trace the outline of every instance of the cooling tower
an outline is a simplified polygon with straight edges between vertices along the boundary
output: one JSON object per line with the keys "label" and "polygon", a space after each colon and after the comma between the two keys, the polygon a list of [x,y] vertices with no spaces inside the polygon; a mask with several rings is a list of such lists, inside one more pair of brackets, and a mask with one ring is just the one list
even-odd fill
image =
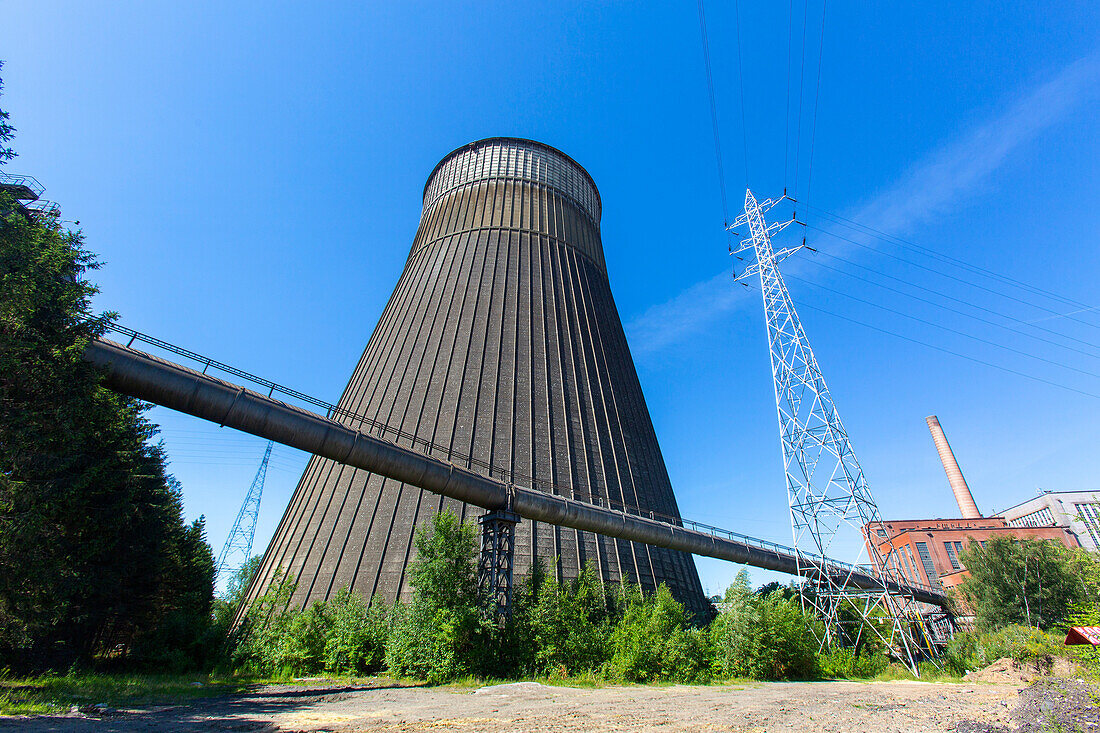
{"label": "cooling tower", "polygon": [[[491,476],[578,499],[679,520],[678,509],[609,285],[600,236],[601,201],[593,180],[581,166],[555,148],[527,140],[495,137],[466,145],[441,160],[427,180],[419,226],[403,271],[338,405],[356,416],[338,418],[353,426]],[[314,455],[307,466],[262,561],[249,597],[262,593],[279,567],[298,583],[293,603],[302,605],[329,597],[348,585],[368,597],[410,597],[408,565],[414,554],[414,532],[444,508],[473,521],[483,510]],[[573,578],[588,564],[607,582],[634,581],[649,590],[664,582],[691,611],[702,611],[706,604],[692,558],[688,554],[525,520],[516,527],[516,580],[539,558],[561,579]]]}

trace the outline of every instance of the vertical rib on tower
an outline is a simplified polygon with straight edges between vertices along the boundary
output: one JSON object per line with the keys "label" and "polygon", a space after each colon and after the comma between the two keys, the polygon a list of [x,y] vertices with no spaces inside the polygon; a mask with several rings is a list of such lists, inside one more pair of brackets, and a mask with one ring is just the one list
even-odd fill
{"label": "vertical rib on tower", "polygon": [[[437,165],[425,185],[422,218],[402,275],[338,404],[341,408],[402,431],[382,432],[345,417],[344,422],[422,451],[427,440],[432,455],[516,483],[614,507],[635,507],[679,519],[678,509],[609,286],[599,229],[602,202],[589,174],[564,153],[537,142],[492,137],[453,151]],[[329,597],[347,585],[367,596],[408,597],[408,568],[416,529],[445,507],[469,521],[481,509],[315,456],[307,466],[260,566],[248,598],[263,592],[280,566],[298,583],[294,601],[302,605]],[[692,557],[683,553],[524,520],[516,530],[517,578],[539,557],[562,579],[573,578],[589,563],[605,582],[631,581],[651,590],[663,582],[694,612],[706,606]]]}
{"label": "vertical rib on tower", "polygon": [[971,492],[938,420],[935,415],[925,418],[946,474],[963,518],[981,518],[981,514],[977,508]]}

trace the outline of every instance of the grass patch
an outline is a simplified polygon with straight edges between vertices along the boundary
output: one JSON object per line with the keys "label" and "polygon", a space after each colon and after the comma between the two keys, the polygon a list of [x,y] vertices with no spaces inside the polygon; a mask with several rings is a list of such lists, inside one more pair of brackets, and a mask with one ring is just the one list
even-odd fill
{"label": "grass patch", "polygon": [[892,663],[876,675],[866,681],[908,681],[962,683],[962,677],[946,669],[939,667],[929,662],[919,662],[920,677],[916,677],[906,666],[896,663]]}
{"label": "grass patch", "polygon": [[257,680],[238,678],[215,678],[208,675],[117,675],[86,673],[71,673],[63,676],[55,675],[27,678],[0,678],[0,715],[23,715],[67,712],[74,705],[78,707],[103,704],[111,708],[122,708],[136,706],[172,704],[239,691],[253,685]]}

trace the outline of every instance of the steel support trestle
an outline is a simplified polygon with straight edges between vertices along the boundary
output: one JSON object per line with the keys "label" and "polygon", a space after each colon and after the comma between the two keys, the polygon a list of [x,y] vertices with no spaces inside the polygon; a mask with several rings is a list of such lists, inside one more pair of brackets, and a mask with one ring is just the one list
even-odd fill
{"label": "steel support trestle", "polygon": [[487,513],[479,518],[482,532],[478,577],[479,591],[485,609],[499,624],[512,614],[514,552],[515,548],[515,529],[520,519],[519,515],[509,511],[498,510]]}

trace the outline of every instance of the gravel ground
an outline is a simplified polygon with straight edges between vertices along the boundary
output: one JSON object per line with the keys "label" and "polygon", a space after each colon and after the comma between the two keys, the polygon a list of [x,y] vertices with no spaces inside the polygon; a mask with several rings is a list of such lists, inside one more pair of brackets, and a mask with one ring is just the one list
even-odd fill
{"label": "gravel ground", "polygon": [[1015,725],[1011,727],[976,721],[965,721],[956,728],[956,733],[1086,733],[1100,730],[1100,685],[1090,684],[1080,679],[1068,678],[1045,678],[1037,681],[1021,692],[1011,718]]}
{"label": "gravel ground", "polygon": [[[872,733],[911,731],[1004,731],[1012,724],[1011,714],[1020,686],[999,684],[949,684],[910,682],[838,682],[689,686],[634,686],[587,689],[548,686],[527,682],[478,688],[410,687],[379,679],[357,685],[311,684],[266,686],[244,693],[162,708],[0,720],[0,730],[81,732],[86,731],[316,731],[534,731],[545,733],[576,731],[856,731]],[[1061,695],[1051,687],[1049,698]]]}

